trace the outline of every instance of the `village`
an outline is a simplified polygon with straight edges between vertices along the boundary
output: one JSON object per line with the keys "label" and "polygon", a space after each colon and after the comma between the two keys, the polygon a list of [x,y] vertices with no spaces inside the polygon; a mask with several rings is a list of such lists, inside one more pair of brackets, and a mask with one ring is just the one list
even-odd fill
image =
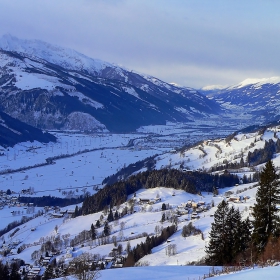
{"label": "village", "polygon": [[[169,203],[167,198],[162,198],[158,193],[153,197],[135,194],[134,196],[121,206],[112,208],[114,216],[116,211],[121,211],[121,208],[131,208],[130,214],[135,214],[145,212],[160,212],[165,217],[156,223],[162,224],[166,221],[174,222],[177,224],[189,222],[193,220],[197,220],[201,217],[209,216],[213,216],[212,211],[210,215],[206,213],[214,206],[214,200],[205,202],[202,195],[196,195],[194,200],[193,198],[179,204]],[[57,267],[58,275],[62,275],[65,267],[64,263],[76,259],[79,255],[79,250],[88,245],[92,248],[97,247],[103,244],[103,237],[99,235],[98,241],[92,242],[89,238],[74,246],[69,246],[60,250],[54,249],[37,256],[36,261],[32,264],[25,264],[20,268],[19,273],[27,273],[28,279],[32,279],[37,275],[42,275],[46,269],[51,264],[56,263]],[[123,266],[123,262],[127,255],[127,251],[121,247],[117,246],[111,237],[106,242],[111,243],[112,247],[108,255],[96,256],[91,261],[90,265],[100,269],[105,269],[118,268]],[[18,207],[24,210],[14,210],[10,211],[12,215],[20,215],[24,216],[28,212],[30,214],[30,219],[37,217],[38,213],[34,215],[35,207],[32,203],[24,204],[18,202],[19,195],[11,191],[7,192],[2,191],[0,195],[3,208],[11,208]],[[16,260],[21,251],[26,248],[23,240],[16,237],[19,231],[19,225],[9,232],[9,238],[2,239],[1,254],[11,259]],[[49,221],[55,219],[65,222],[72,220],[73,215],[75,211],[74,204],[70,207],[61,208],[56,206],[47,206],[40,208],[39,214],[45,217]],[[230,203],[242,203],[249,199],[249,197],[240,195],[238,192],[228,191],[221,195],[226,200]],[[125,241],[132,241],[142,236],[131,230],[130,236],[126,236]],[[180,195],[173,190],[169,196],[175,198]],[[37,226],[33,226],[25,230],[32,232],[37,230]],[[56,227],[54,236],[60,235]],[[218,190],[215,194],[211,194],[213,198],[218,195]],[[42,246],[43,241],[32,244],[37,244]],[[114,225],[111,223],[111,228],[114,233]],[[104,219],[101,223],[101,228],[104,224]],[[153,235],[157,233],[149,233],[149,235]],[[17,262],[22,262],[19,258]],[[102,234],[102,231],[97,234]],[[166,242],[171,242],[171,239]]]}

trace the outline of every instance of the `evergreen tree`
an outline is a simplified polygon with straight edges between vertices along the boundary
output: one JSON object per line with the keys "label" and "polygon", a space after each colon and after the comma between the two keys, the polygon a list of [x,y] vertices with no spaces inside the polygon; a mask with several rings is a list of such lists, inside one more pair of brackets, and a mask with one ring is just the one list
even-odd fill
{"label": "evergreen tree", "polygon": [[245,255],[245,251],[248,249],[251,244],[251,236],[252,224],[248,217],[243,221],[241,221],[241,226],[237,225],[237,229],[238,227],[240,229],[238,233],[236,234],[238,250],[239,254],[241,254]]}
{"label": "evergreen tree", "polygon": [[246,250],[250,241],[251,232],[250,234],[251,225],[249,219],[242,221],[241,216],[239,209],[234,209],[234,207],[229,208],[228,203],[223,200],[218,206],[216,211],[214,215],[214,222],[212,225],[210,235],[210,242],[206,248],[207,258],[207,262],[212,265],[223,265],[234,264],[236,261],[238,256]]}
{"label": "evergreen tree", "polygon": [[245,221],[242,221],[241,216],[239,209],[235,209],[232,207],[229,212],[227,219],[232,221],[228,222],[232,225],[231,226],[229,234],[231,234],[229,237],[232,243],[232,246],[230,252],[231,257],[231,261],[232,263],[236,261],[237,257],[246,250],[251,239],[251,223],[248,217]]}
{"label": "evergreen tree", "polygon": [[238,234],[238,230],[236,226],[241,220],[241,216],[240,215],[239,210],[235,210],[233,206],[229,209],[229,210],[226,217],[226,229],[225,227],[226,232],[226,236],[225,241],[226,239],[225,246],[225,250],[227,253],[226,259],[225,260],[227,264],[229,264],[233,262],[238,251],[238,247],[236,238],[236,234]]}
{"label": "evergreen tree", "polygon": [[256,194],[256,203],[253,209],[253,215],[254,219],[253,224],[254,230],[253,228],[252,240],[256,250],[259,253],[263,252],[266,245],[270,236],[274,237],[279,236],[279,219],[277,215],[278,210],[276,205],[280,203],[280,190],[278,180],[278,176],[276,173],[275,167],[270,159],[266,164],[263,170],[260,175],[259,187]]}
{"label": "evergreen tree", "polygon": [[103,232],[104,236],[109,236],[110,234],[110,228],[108,222],[109,221],[105,221]]}
{"label": "evergreen tree", "polygon": [[96,222],[96,226],[98,229],[101,225],[100,220],[97,220]]}
{"label": "evergreen tree", "polygon": [[91,224],[91,236],[92,240],[96,239],[96,230],[93,224]]}
{"label": "evergreen tree", "polygon": [[229,210],[228,203],[223,200],[217,207],[217,209],[214,215],[214,223],[211,224],[210,239],[208,246],[206,248],[207,257],[207,261],[211,264],[216,265],[220,265],[228,263],[229,248],[228,239],[229,238],[227,228],[227,217]]}
{"label": "evergreen tree", "polygon": [[161,223],[163,223],[164,222],[166,218],[165,213],[162,214]]}
{"label": "evergreen tree", "polygon": [[107,219],[109,223],[110,222],[114,220],[114,216],[111,208],[109,212]]}
{"label": "evergreen tree", "polygon": [[118,212],[119,211],[115,211],[114,218],[114,220],[118,220],[120,216]]}
{"label": "evergreen tree", "polygon": [[55,277],[53,271],[53,267],[50,265],[48,265],[47,269],[45,271],[43,278],[43,280],[46,280],[51,279]]}
{"label": "evergreen tree", "polygon": [[21,278],[18,272],[18,267],[16,263],[12,263],[11,268],[12,268],[11,271],[10,278],[6,278],[8,279],[13,280],[21,280]]}
{"label": "evergreen tree", "polygon": [[3,265],[1,261],[0,263],[0,280],[4,280],[9,279],[9,273],[7,265]]}
{"label": "evergreen tree", "polygon": [[74,218],[79,216],[79,209],[77,205],[76,204],[75,210],[73,214],[73,216]]}
{"label": "evergreen tree", "polygon": [[245,165],[243,157],[241,157],[240,163],[240,167],[244,167]]}

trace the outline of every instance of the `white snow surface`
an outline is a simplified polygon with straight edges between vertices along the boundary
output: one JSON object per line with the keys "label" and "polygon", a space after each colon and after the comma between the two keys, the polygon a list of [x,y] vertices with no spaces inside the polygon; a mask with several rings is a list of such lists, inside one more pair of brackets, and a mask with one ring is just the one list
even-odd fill
{"label": "white snow surface", "polygon": [[[143,280],[141,279],[150,280],[201,280],[204,274],[208,274],[211,269],[210,267],[205,267],[201,266],[197,267],[193,266],[169,266],[165,267],[159,266],[161,267],[143,267],[129,268],[109,270],[102,271],[100,275],[100,280],[110,280],[116,278],[123,280]],[[279,266],[277,267],[270,267],[249,269],[247,270],[235,273],[208,278],[207,279],[232,280],[230,279],[239,280],[264,280],[262,279],[279,280],[280,268]],[[64,280],[61,278],[57,278],[57,280]],[[74,278],[69,278],[69,280],[74,280]]]}
{"label": "white snow surface", "polygon": [[[151,134],[145,139],[143,134],[121,135],[103,134],[87,135],[77,134],[73,132],[57,133],[59,143],[44,145],[36,142],[19,144],[9,150],[2,148],[4,155],[0,157],[0,163],[1,171],[10,168],[17,168],[41,162],[47,157],[66,153],[70,154],[87,149],[96,149],[57,161],[54,165],[17,172],[0,176],[0,182],[3,190],[10,189],[18,193],[22,188],[33,187],[36,192],[35,196],[42,195],[54,195],[63,197],[67,195],[81,195],[84,187],[93,194],[95,186],[102,187],[101,183],[104,178],[123,166],[156,153],[161,153],[157,160],[157,168],[169,166],[180,169],[180,164],[191,169],[206,169],[221,163],[226,159],[230,161],[239,161],[241,157],[257,148],[262,148],[269,139],[276,141],[280,134],[280,127],[276,126],[266,130],[262,135],[258,133],[238,134],[227,143],[224,139],[208,140],[189,149],[178,152],[159,146],[159,141],[152,142]],[[171,244],[175,244],[178,252],[172,256],[166,256],[167,242],[152,249],[152,254],[146,256],[140,260],[143,264],[148,263],[149,267],[108,270],[102,271],[102,279],[110,279],[114,277],[125,280],[129,277],[137,280],[140,274],[142,279],[152,280],[157,279],[198,279],[209,271],[209,267],[199,267],[185,266],[191,262],[197,261],[205,256],[205,246],[209,240],[208,236],[215,211],[218,203],[225,199],[225,192],[231,190],[234,196],[241,195],[249,198],[241,203],[229,203],[239,208],[243,218],[250,216],[250,206],[254,206],[257,183],[252,183],[221,189],[219,195],[215,197],[210,193],[204,192],[200,195],[189,194],[183,191],[166,188],[144,189],[140,190],[135,194],[138,202],[140,198],[153,199],[160,197],[161,201],[151,205],[135,205],[135,213],[122,217],[118,223],[111,222],[112,229],[111,236],[116,236],[119,244],[126,248],[127,238],[132,238],[130,242],[133,247],[145,240],[141,233],[154,234],[156,225],[166,227],[170,225],[170,221],[160,222],[163,213],[161,209],[162,203],[169,204],[171,209],[164,211],[168,214],[190,200],[199,201],[216,205],[209,210],[200,214],[200,219],[191,220],[190,214],[184,214],[179,217],[178,231],[170,239]],[[51,211],[22,225],[13,237],[9,237],[11,232],[4,234],[6,243],[18,240],[29,246],[16,256],[32,264],[31,254],[40,248],[44,238],[69,235],[72,239],[82,231],[90,229],[90,225],[100,218],[101,212],[75,218],[51,218]],[[279,267],[271,268],[248,270],[231,275],[219,276],[219,279],[258,279],[266,273],[273,279],[279,272]],[[1,227],[5,227],[11,221],[20,220],[23,215],[27,215],[27,210],[22,207],[16,206],[11,208],[5,207],[0,211]],[[114,247],[113,242],[102,246],[93,241],[86,243],[75,251],[76,255],[86,252],[107,256]],[[203,232],[204,240],[200,235],[183,238],[180,233],[184,225],[188,224],[190,221]],[[173,125],[169,123],[166,127],[162,126],[157,128],[166,142],[173,137],[169,133]],[[237,174],[240,178],[251,173],[250,168],[244,168],[239,170]],[[280,167],[280,155],[276,154],[273,160],[276,167]],[[133,149],[125,146],[130,140],[134,140]],[[150,148],[144,148],[145,141],[150,141]],[[74,204],[63,209],[75,209]],[[123,230],[119,227],[122,221],[125,225]],[[183,131],[183,127],[177,126],[178,131]],[[120,204],[120,210],[128,204]],[[62,252],[57,258],[62,257],[66,252]],[[35,207],[35,213],[42,209]],[[102,226],[97,232],[102,232]],[[261,169],[263,164],[256,168]],[[54,231],[57,225],[58,232]],[[35,232],[30,230],[36,228]]]}
{"label": "white snow surface", "polygon": [[117,67],[111,64],[97,59],[93,59],[86,56],[73,50],[54,45],[38,40],[26,40],[20,39],[10,35],[11,34],[5,34],[0,39],[0,48],[7,51],[15,51],[21,53],[26,53],[32,56],[41,58],[52,63],[60,65],[66,69],[85,70],[89,71],[91,73],[97,72],[98,73],[107,67]]}
{"label": "white snow surface", "polygon": [[246,79],[237,85],[232,86],[227,89],[241,88],[244,87],[248,85],[254,85],[254,87],[258,87],[265,84],[276,84],[280,83],[280,77],[278,76],[274,76],[274,77],[258,79],[254,78],[250,78]]}
{"label": "white snow surface", "polygon": [[219,90],[227,88],[229,86],[223,85],[207,85],[209,86],[205,86],[201,88],[202,90],[206,91],[215,90]]}

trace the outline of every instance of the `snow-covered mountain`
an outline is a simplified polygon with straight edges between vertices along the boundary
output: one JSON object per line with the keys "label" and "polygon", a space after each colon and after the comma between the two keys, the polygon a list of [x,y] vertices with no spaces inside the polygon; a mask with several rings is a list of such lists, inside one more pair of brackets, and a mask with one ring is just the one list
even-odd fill
{"label": "snow-covered mountain", "polygon": [[204,91],[210,99],[214,100],[220,104],[223,108],[228,109],[232,111],[239,111],[251,114],[255,117],[263,117],[267,121],[278,119],[280,115],[280,111],[279,107],[280,101],[279,94],[280,96],[280,77],[271,77],[273,78],[255,79],[247,79],[240,83],[239,84],[222,89],[217,89],[209,91]]}
{"label": "snow-covered mountain", "polygon": [[197,92],[188,88],[178,87],[164,82],[154,77],[139,74],[102,61],[93,59],[72,50],[66,49],[36,40],[32,41],[18,39],[9,35],[4,35],[0,40],[0,106],[3,111],[12,116],[37,127],[51,129],[75,129],[87,131],[131,131],[143,125],[158,124],[163,124],[167,121],[178,122],[184,122],[197,117],[206,117],[210,114],[216,114],[220,112],[220,106]]}
{"label": "snow-covered mountain", "polygon": [[23,142],[29,141],[33,142],[34,141],[38,141],[44,143],[52,142],[56,141],[56,137],[48,133],[44,133],[39,129],[26,124],[18,120],[11,117],[3,112],[0,111],[0,146],[5,147],[13,146],[18,143]]}

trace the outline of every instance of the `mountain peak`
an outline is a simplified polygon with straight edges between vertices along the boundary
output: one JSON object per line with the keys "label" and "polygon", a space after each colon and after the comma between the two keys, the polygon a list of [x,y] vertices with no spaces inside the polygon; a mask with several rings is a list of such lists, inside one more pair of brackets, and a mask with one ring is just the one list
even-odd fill
{"label": "mountain peak", "polygon": [[258,79],[256,78],[248,78],[243,81],[240,83],[236,85],[230,87],[227,89],[240,88],[250,85],[255,85],[260,86],[264,84],[276,84],[280,83],[280,77],[278,76],[273,76],[275,77],[265,78]]}
{"label": "mountain peak", "polygon": [[37,40],[28,40],[20,39],[10,34],[4,34],[0,39],[0,49],[7,51],[12,51],[20,53],[28,54],[29,56],[41,58],[54,64],[60,65],[65,68],[75,70],[82,71],[86,71],[90,73],[98,73],[107,67],[116,67],[109,63],[99,60],[88,57],[74,50],[47,43],[43,41]]}

